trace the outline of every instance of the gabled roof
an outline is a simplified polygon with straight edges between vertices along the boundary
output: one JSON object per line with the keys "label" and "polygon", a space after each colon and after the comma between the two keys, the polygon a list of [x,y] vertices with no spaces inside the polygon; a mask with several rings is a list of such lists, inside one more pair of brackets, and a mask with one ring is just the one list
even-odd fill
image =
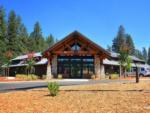
{"label": "gabled roof", "polygon": [[74,37],[72,36],[79,36],[80,38],[81,39],[95,47],[97,50],[102,51],[105,55],[109,56],[110,55],[109,52],[94,42],[92,41],[88,38],[79,32],[77,31],[75,31],[71,33],[61,40],[49,48],[45,51],[42,53],[46,53],[46,52],[54,50],[55,48],[59,46],[63,43],[68,40],[72,40],[70,39]]}
{"label": "gabled roof", "polygon": [[[130,56],[133,61],[146,62],[143,60],[138,58],[138,57],[131,55]],[[113,58],[118,58],[119,57],[119,53],[111,52],[110,51],[110,56]]]}
{"label": "gabled roof", "polygon": [[[27,59],[28,57],[28,55],[26,53],[25,55],[21,55],[16,57],[17,58],[15,58],[11,60],[16,60]],[[36,52],[38,53],[34,53],[33,57],[41,57],[42,56],[41,52]]]}
{"label": "gabled roof", "polygon": [[[119,66],[120,65],[119,61],[112,60],[106,59],[104,59],[103,62],[104,65],[106,65]],[[146,64],[137,63],[136,66],[135,63],[131,63],[132,68],[133,67],[134,67],[138,66],[136,67],[141,67],[150,68],[150,65]]]}
{"label": "gabled roof", "polygon": [[[27,66],[27,65],[28,64],[24,63],[24,60],[28,58],[28,57],[27,53],[26,55],[21,55],[16,57],[16,58],[10,60],[13,61],[17,60],[15,61],[19,60],[20,61],[16,64],[10,64],[9,67],[14,67]],[[47,64],[48,60],[45,58],[40,58],[42,59],[34,64],[37,65],[42,65]],[[36,52],[38,53],[34,53],[33,57],[42,57],[42,56],[41,52]],[[7,67],[5,63],[4,65],[2,65],[3,68]]]}

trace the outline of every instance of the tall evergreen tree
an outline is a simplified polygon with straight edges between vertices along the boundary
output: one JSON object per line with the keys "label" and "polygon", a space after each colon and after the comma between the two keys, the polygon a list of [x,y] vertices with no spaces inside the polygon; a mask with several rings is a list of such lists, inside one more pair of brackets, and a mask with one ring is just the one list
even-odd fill
{"label": "tall evergreen tree", "polygon": [[17,44],[18,42],[17,47],[17,51],[15,53],[18,55],[25,53],[29,52],[28,51],[28,45],[27,47],[28,39],[28,33],[27,33],[25,25],[22,23],[22,20],[20,16],[17,16],[16,18],[17,32]]}
{"label": "tall evergreen tree", "polygon": [[54,38],[52,34],[51,34],[47,37],[46,42],[49,48],[50,47],[56,42],[54,42]]}
{"label": "tall evergreen tree", "polygon": [[119,53],[122,48],[125,49],[127,49],[125,50],[129,53],[127,54],[133,55],[135,51],[135,48],[134,43],[131,36],[130,35],[125,33],[125,30],[123,26],[121,25],[119,28],[117,36],[113,39],[112,50],[114,52],[115,52]]}
{"label": "tall evergreen tree", "polygon": [[59,41],[56,37],[55,42],[55,43],[59,42]]}
{"label": "tall evergreen tree", "polygon": [[147,51],[145,47],[143,47],[143,52],[142,50],[143,57],[145,61],[146,63],[147,61],[148,55]]}
{"label": "tall evergreen tree", "polygon": [[110,52],[112,52],[112,47],[108,45],[107,46],[107,50]]}
{"label": "tall evergreen tree", "polygon": [[129,52],[130,55],[133,55],[135,50],[135,48],[132,38],[128,33],[126,36],[126,42]]}
{"label": "tall evergreen tree", "polygon": [[28,34],[25,26],[23,25],[25,24],[21,24],[19,28],[18,34],[19,44],[17,44],[21,47],[19,48],[20,54],[22,54],[25,53],[23,54],[27,53],[30,47],[29,48],[29,43],[30,43]]}
{"label": "tall evergreen tree", "polygon": [[114,38],[112,48],[113,51],[118,53],[120,51],[120,47],[124,46],[125,42],[125,30],[123,26],[121,25],[119,28],[119,30],[117,36]]}
{"label": "tall evergreen tree", "polygon": [[34,30],[33,31],[30,35],[31,40],[32,42],[32,46],[31,51],[40,52],[38,51],[43,51],[44,49],[45,41],[42,35],[42,32],[39,22],[36,22],[34,26]]}
{"label": "tall evergreen tree", "polygon": [[148,60],[147,62],[150,66],[150,48],[149,46],[148,53]]}
{"label": "tall evergreen tree", "polygon": [[17,49],[18,45],[18,41],[17,37],[18,29],[17,17],[14,11],[12,11],[9,13],[8,22],[7,37],[7,51],[11,51],[14,55],[17,55],[18,50],[17,52],[18,48]]}
{"label": "tall evergreen tree", "polygon": [[6,27],[7,29],[6,24],[5,15],[5,11],[3,7],[1,5],[0,8],[0,74],[2,71],[1,66],[3,63],[3,62],[5,59],[4,53],[6,52],[6,48],[5,50],[6,46],[6,35],[7,31]]}
{"label": "tall evergreen tree", "polygon": [[135,49],[134,55],[140,59],[144,60],[144,59],[143,55],[141,51],[137,49]]}
{"label": "tall evergreen tree", "polygon": [[5,15],[5,11],[3,7],[1,5],[0,7],[0,39],[1,41],[5,41],[6,37],[6,32],[7,32],[6,28],[7,28],[6,24]]}
{"label": "tall evergreen tree", "polygon": [[[7,34],[6,26],[7,28],[6,24],[5,15],[5,11],[3,7],[1,5],[0,8],[0,46],[1,44],[0,53],[1,53],[5,52],[4,51],[6,39],[6,32]],[[1,55],[2,55],[3,54],[1,54]],[[1,56],[0,55],[0,57],[1,57]]]}

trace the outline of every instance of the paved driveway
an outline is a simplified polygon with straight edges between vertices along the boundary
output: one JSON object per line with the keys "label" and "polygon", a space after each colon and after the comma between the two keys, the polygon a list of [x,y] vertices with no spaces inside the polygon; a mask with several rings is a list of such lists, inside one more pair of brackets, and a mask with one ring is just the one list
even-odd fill
{"label": "paved driveway", "polygon": [[[7,92],[11,91],[26,90],[36,88],[40,88],[47,87],[47,82],[45,81],[29,81],[25,82],[14,82],[0,83],[0,92]],[[61,86],[66,86],[75,85],[90,84],[104,83],[108,83],[121,82],[121,83],[134,82],[133,80],[83,80],[85,79],[81,80],[75,80],[77,79],[73,80],[71,79],[69,80],[57,80],[56,82]]]}

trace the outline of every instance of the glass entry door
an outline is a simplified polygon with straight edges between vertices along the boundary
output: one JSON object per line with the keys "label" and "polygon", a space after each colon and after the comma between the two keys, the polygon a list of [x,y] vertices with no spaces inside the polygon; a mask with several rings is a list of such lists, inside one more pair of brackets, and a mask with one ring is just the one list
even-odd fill
{"label": "glass entry door", "polygon": [[81,68],[81,64],[79,63],[74,63],[72,64],[71,65],[71,70],[70,77],[73,78],[82,78],[81,71],[82,71]]}
{"label": "glass entry door", "polygon": [[63,78],[89,78],[93,73],[94,75],[94,57],[90,56],[58,56],[57,63],[58,61],[57,67],[58,65],[57,69],[57,73],[59,74],[62,74],[63,76]]}

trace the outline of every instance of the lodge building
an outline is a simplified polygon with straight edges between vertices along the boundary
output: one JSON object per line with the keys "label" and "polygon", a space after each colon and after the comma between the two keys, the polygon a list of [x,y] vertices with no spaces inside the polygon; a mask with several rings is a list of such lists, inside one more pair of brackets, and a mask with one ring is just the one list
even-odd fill
{"label": "lodge building", "polygon": [[[70,34],[51,47],[46,50],[42,53],[43,54],[39,53],[34,54],[34,58],[36,62],[35,65],[35,74],[40,76],[45,75],[47,75],[50,79],[52,75],[57,78],[58,74],[62,74],[63,78],[91,78],[91,75],[95,75],[99,78],[105,78],[106,73],[119,73],[119,69],[118,54],[116,53],[111,53],[107,51],[103,48],[89,39],[88,38],[77,31],[75,31]],[[10,66],[10,75],[16,75],[14,74],[21,73],[19,74],[25,73],[25,69],[26,65],[27,55],[22,55],[24,56],[19,56],[14,59],[12,59],[12,63]],[[136,63],[139,66],[145,65],[145,61],[142,60],[133,56],[131,56],[131,57],[133,61],[132,65],[134,68]]]}

